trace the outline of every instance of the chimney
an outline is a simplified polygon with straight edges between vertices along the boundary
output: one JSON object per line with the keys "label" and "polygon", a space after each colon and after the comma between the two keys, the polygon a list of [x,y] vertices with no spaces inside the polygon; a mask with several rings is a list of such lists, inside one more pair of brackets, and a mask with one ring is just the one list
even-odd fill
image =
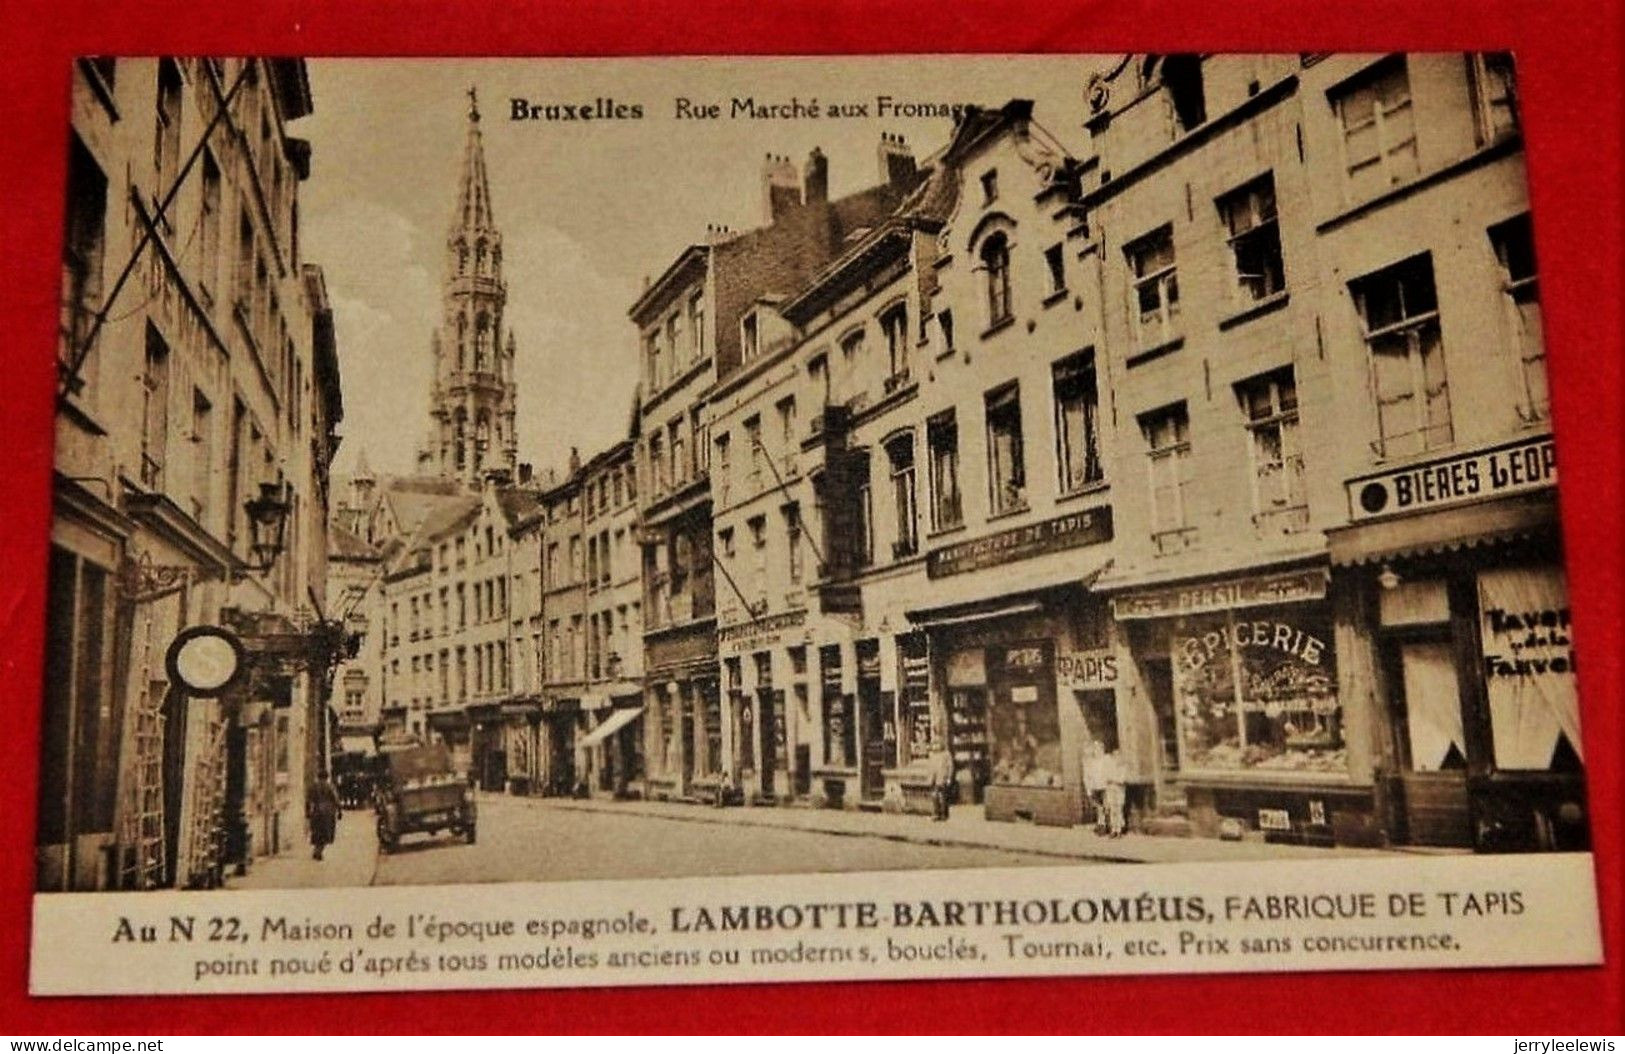
{"label": "chimney", "polygon": [[828,159],[818,147],[814,147],[809,154],[804,166],[803,191],[805,203],[823,202],[828,200]]}
{"label": "chimney", "polygon": [[511,482],[510,472],[504,468],[494,468],[486,471],[483,478],[487,487],[505,487]]}
{"label": "chimney", "polygon": [[568,467],[570,476],[574,476],[580,472],[581,466],[581,461],[578,447],[572,446],[570,452]]}
{"label": "chimney", "polygon": [[902,135],[883,132],[879,146],[879,177],[882,182],[901,189],[911,186],[916,174],[917,166],[912,150]]}
{"label": "chimney", "polygon": [[525,462],[518,465],[518,480],[521,485],[527,485],[531,484],[534,475],[534,471],[532,463]]}
{"label": "chimney", "polygon": [[801,203],[801,192],[799,174],[787,156],[771,154],[766,155],[763,167],[764,206],[764,224],[772,224]]}

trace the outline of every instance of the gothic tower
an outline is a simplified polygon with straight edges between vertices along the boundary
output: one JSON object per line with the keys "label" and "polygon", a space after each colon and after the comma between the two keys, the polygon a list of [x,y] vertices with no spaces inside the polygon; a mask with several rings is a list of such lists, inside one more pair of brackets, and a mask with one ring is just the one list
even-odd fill
{"label": "gothic tower", "polygon": [[419,463],[428,473],[477,487],[487,472],[504,469],[511,477],[516,463],[514,358],[515,344],[512,332],[504,327],[506,288],[502,275],[502,241],[494,220],[480,128],[480,118],[475,91],[470,88],[467,130],[457,204],[447,235],[441,324],[430,340],[434,364],[428,441]]}

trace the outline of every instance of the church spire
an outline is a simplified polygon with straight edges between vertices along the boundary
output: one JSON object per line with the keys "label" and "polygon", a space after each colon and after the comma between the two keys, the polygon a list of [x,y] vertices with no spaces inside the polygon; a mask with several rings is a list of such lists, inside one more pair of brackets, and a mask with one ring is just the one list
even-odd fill
{"label": "church spire", "polygon": [[434,375],[430,388],[430,426],[419,468],[475,488],[491,470],[512,472],[515,466],[513,352],[512,333],[504,323],[506,300],[501,233],[496,229],[480,128],[481,117],[475,89],[468,89],[467,126],[455,212],[447,234],[441,324],[429,341]]}
{"label": "church spire", "polygon": [[476,90],[471,86],[468,90],[469,103],[468,118],[457,211],[452,224],[453,228],[469,234],[494,230],[495,224],[491,206],[490,191],[480,129],[481,116],[478,106]]}

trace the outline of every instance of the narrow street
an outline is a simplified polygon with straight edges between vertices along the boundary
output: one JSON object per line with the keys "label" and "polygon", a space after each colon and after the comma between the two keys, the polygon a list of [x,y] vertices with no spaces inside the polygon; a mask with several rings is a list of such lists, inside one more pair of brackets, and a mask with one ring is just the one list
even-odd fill
{"label": "narrow street", "polygon": [[937,825],[924,816],[793,808],[714,809],[701,805],[480,795],[478,840],[473,846],[450,834],[407,836],[394,854],[379,854],[370,809],[349,810],[339,824],[337,840],[317,862],[303,844],[276,857],[256,861],[249,875],[228,879],[229,889],[292,888],[643,878],[1143,862],[1242,861],[1390,855],[1380,850],[1317,848],[1244,841],[1137,835],[1112,840],[1083,827],[1059,828],[985,821],[978,807],[956,808],[950,821]]}
{"label": "narrow street", "polygon": [[[580,879],[631,879],[837,871],[1012,866],[1056,863],[1053,858],[992,848],[924,845],[869,835],[845,836],[826,832],[719,822],[705,806],[683,806],[694,818],[667,818],[610,806],[585,810],[568,801],[487,796],[480,803],[478,843],[471,846],[453,837],[410,836],[394,854],[380,856],[372,882],[378,885],[399,885]],[[929,819],[912,818],[929,828]]]}

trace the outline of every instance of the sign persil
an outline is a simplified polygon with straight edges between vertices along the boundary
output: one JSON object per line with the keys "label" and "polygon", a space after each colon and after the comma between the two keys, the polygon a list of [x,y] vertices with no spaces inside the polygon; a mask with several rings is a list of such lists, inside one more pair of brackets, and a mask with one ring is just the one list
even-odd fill
{"label": "sign persil", "polygon": [[1356,522],[1546,488],[1556,485],[1555,445],[1549,434],[1458,455],[1406,466],[1349,480],[1346,485],[1352,522]]}

